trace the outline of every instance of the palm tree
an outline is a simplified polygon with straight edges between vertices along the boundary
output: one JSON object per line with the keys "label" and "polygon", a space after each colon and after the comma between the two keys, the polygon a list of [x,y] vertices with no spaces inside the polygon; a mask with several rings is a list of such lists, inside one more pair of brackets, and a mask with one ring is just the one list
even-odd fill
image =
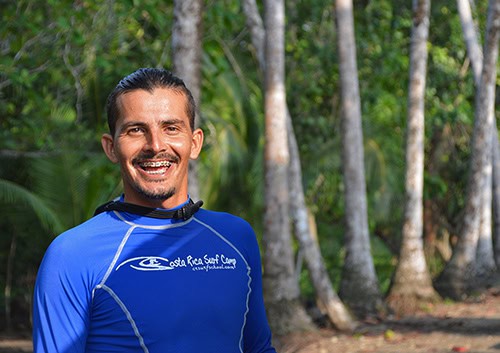
{"label": "palm tree", "polygon": [[[309,223],[310,215],[305,200],[302,182],[302,171],[298,147],[293,128],[292,119],[287,107],[286,115],[289,151],[290,155],[289,176],[288,185],[290,194],[295,196],[290,199],[290,212],[294,227],[293,232],[299,243],[300,249],[304,254],[307,266],[316,294],[320,309],[328,316],[330,320],[339,330],[352,330],[355,325],[353,319],[339,298],[332,285],[318,243],[313,239],[312,230]],[[245,0],[242,5],[245,13],[247,26],[251,34],[252,43],[256,52],[260,69],[263,73],[265,69],[264,41],[265,32],[258,8],[255,0]]]}
{"label": "palm tree", "polygon": [[409,104],[408,111],[406,162],[406,193],[405,214],[399,260],[393,279],[387,300],[390,306],[398,312],[416,310],[421,302],[434,301],[438,299],[438,295],[434,290],[426,262],[423,244],[423,198],[424,156],[424,103],[427,60],[427,42],[429,27],[430,0],[419,0],[413,2],[413,23],[410,54]]}
{"label": "palm tree", "polygon": [[[496,266],[494,256],[492,229],[492,211],[493,199],[497,206],[500,202],[500,187],[497,179],[492,178],[499,173],[493,169],[500,165],[498,149],[498,132],[496,124],[496,120],[493,116],[492,143],[492,152],[491,157],[486,168],[486,186],[483,190],[483,199],[481,203],[481,210],[478,242],[477,247],[475,264],[478,283],[483,280],[487,280],[489,276],[495,272]],[[483,56],[482,50],[480,44],[480,36],[472,17],[471,5],[468,0],[457,0],[457,6],[461,21],[463,34],[467,50],[467,55],[471,61],[472,71],[476,88],[480,87]],[[500,221],[500,215],[496,211],[495,225]],[[497,234],[500,232],[498,225],[494,227]]]}
{"label": "palm tree", "polygon": [[264,296],[269,314],[269,321],[275,335],[311,328],[311,322],[299,301],[299,288],[294,270],[289,217],[289,200],[288,179],[289,157],[286,117],[286,105],[284,51],[284,0],[265,0],[265,26],[266,30],[265,59],[266,66],[265,77],[265,108],[266,126],[265,136],[265,196],[266,202],[264,220],[264,272],[263,276]]}
{"label": "palm tree", "polygon": [[379,288],[372,256],[368,228],[364,159],[363,142],[363,135],[361,123],[361,109],[354,37],[354,25],[352,5],[352,0],[336,0],[336,7],[340,73],[342,92],[342,165],[345,189],[344,193],[346,229],[345,237],[346,255],[344,262],[340,291],[341,297],[360,318],[376,315],[383,306],[382,297]]}
{"label": "palm tree", "polygon": [[[14,278],[13,274],[16,259],[17,243],[21,237],[33,237],[33,233],[17,232],[27,220],[26,212],[35,214],[42,228],[36,232],[48,236],[47,242],[56,235],[69,228],[78,224],[91,217],[96,207],[117,193],[118,176],[109,168],[110,164],[102,155],[89,157],[74,153],[62,153],[43,158],[29,159],[29,166],[28,172],[31,182],[29,188],[4,179],[0,179],[0,203],[3,207],[20,208],[22,212],[12,213],[2,213],[10,218],[6,221],[11,223],[14,231],[10,233],[11,237],[9,248],[7,252],[7,264],[5,286],[4,290],[7,327],[11,328],[10,311],[11,296]],[[32,259],[34,266],[38,266],[40,259]],[[25,270],[29,270],[29,266],[24,266]]]}
{"label": "palm tree", "polygon": [[[202,34],[203,14],[203,1],[199,0],[178,0],[174,2],[174,21],[172,31],[172,44],[174,73],[184,80],[185,84],[191,91],[197,106],[195,126],[199,126],[199,121],[200,117],[199,110],[201,90],[201,71],[202,43],[201,38]],[[190,163],[189,182],[190,195],[194,198],[199,198],[200,193],[196,160]]]}
{"label": "palm tree", "polygon": [[500,34],[500,28],[498,19],[500,15],[500,0],[490,0],[489,5],[484,50],[484,54],[480,83],[476,90],[475,103],[475,113],[473,137],[471,143],[470,173],[467,185],[463,222],[458,239],[451,258],[436,281],[436,287],[442,296],[458,299],[466,297],[471,289],[470,285],[475,276],[475,260],[479,234],[481,211],[481,203],[483,199],[483,191],[487,185],[486,179],[491,159],[492,146],[493,114],[495,99],[495,85],[498,55],[498,45]]}

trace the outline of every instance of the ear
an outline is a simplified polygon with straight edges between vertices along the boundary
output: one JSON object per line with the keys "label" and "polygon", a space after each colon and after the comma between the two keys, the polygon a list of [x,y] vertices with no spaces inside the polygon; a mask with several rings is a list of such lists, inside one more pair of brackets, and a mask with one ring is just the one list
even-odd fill
{"label": "ear", "polygon": [[198,128],[193,131],[191,148],[190,159],[197,159],[200,153],[203,144],[204,136],[204,135],[202,130]]}
{"label": "ear", "polygon": [[114,144],[114,140],[112,136],[109,134],[103,134],[101,138],[101,143],[104,151],[109,160],[114,163],[118,163],[118,160],[115,154]]}

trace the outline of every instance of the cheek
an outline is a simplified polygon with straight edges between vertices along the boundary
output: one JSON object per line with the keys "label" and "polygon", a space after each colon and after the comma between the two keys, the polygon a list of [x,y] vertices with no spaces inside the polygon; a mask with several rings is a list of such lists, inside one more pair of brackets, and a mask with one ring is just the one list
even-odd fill
{"label": "cheek", "polygon": [[120,143],[116,146],[115,153],[116,157],[119,159],[120,163],[125,163],[131,159],[138,154],[141,150],[141,144],[134,141],[126,140],[122,141],[120,141]]}
{"label": "cheek", "polygon": [[173,140],[169,141],[169,144],[173,150],[175,150],[179,155],[183,156],[189,156],[191,152],[191,141],[189,141],[184,139],[180,139],[178,140]]}

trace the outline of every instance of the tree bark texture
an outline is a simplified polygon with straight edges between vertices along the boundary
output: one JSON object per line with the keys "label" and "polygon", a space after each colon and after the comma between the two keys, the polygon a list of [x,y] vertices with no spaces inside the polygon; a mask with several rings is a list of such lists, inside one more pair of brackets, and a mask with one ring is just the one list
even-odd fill
{"label": "tree bark texture", "polygon": [[485,185],[483,192],[483,199],[481,205],[481,211],[479,232],[474,273],[475,273],[474,279],[476,282],[476,286],[481,287],[485,285],[489,278],[496,270],[496,265],[494,259],[492,232],[492,162],[492,158],[491,157],[486,168]]}
{"label": "tree bark texture", "polygon": [[[494,133],[493,142],[493,166],[492,170],[493,178],[492,176],[493,192],[493,236],[492,234],[494,245],[494,257],[497,268],[500,268],[500,143],[497,135]],[[494,132],[497,132],[497,127],[496,122],[494,117],[493,121],[494,125]]]}
{"label": "tree bark texture", "polygon": [[[199,113],[201,82],[201,65],[202,47],[201,38],[202,34],[203,0],[174,0],[174,22],[172,32],[173,72],[182,79],[191,92],[196,103],[196,110],[195,127],[199,126]],[[200,195],[197,166],[196,161],[191,161],[189,167],[189,192],[191,197],[196,200]]]}
{"label": "tree bark texture", "polygon": [[311,281],[316,292],[316,296],[320,310],[327,315],[330,320],[339,330],[348,331],[352,331],[356,326],[354,321],[335,291],[330,280],[318,243],[313,239],[310,227],[308,210],[305,202],[302,181],[302,175],[297,143],[293,131],[291,117],[287,113],[287,129],[293,133],[289,134],[290,158],[290,169],[289,184],[291,207],[290,207],[294,228],[294,233],[299,243],[300,249],[304,254]]}
{"label": "tree bark texture", "polygon": [[275,334],[279,334],[311,328],[312,324],[304,309],[299,302],[299,289],[294,267],[294,258],[291,240],[289,216],[288,172],[289,160],[286,120],[286,106],[284,58],[284,0],[266,0],[265,5],[265,31],[266,35],[265,46],[266,71],[265,80],[265,183],[266,203],[264,219],[264,235],[263,239],[264,255],[264,272],[263,277],[264,293],[270,326]]}
{"label": "tree bark texture", "polygon": [[[495,175],[500,177],[500,174],[494,173],[492,169],[496,166],[500,166],[500,156],[498,152],[498,132],[494,115],[492,119],[494,127],[492,130],[492,149],[491,158],[486,169],[486,186],[484,191],[480,221],[480,230],[476,255],[475,272],[477,273],[478,285],[481,286],[481,280],[487,280],[489,274],[496,270],[496,266],[494,258],[492,227],[492,219],[493,198],[496,205],[500,204],[500,187],[498,182],[492,179]],[[458,8],[462,25],[463,33],[467,48],[467,53],[472,65],[475,85],[477,89],[480,84],[483,59],[478,30],[472,18],[470,4],[468,0],[457,0]],[[500,214],[493,213],[496,218],[494,223],[496,228],[500,222]],[[497,193],[495,189],[499,189]]]}
{"label": "tree bark texture", "polygon": [[371,253],[368,228],[363,142],[361,119],[361,109],[357,71],[352,0],[336,0],[336,9],[340,74],[342,93],[342,165],[344,182],[345,212],[346,229],[345,238],[346,256],[344,262],[340,291],[341,297],[358,317],[364,317],[376,315],[383,305]]}
{"label": "tree bark texture", "polygon": [[[338,329],[349,331],[355,327],[354,321],[336,293],[330,280],[318,243],[314,240],[310,226],[309,217],[302,184],[302,175],[299,151],[292,124],[292,119],[287,108],[286,112],[289,153],[290,154],[289,177],[290,211],[293,222],[293,232],[299,243],[300,251],[304,254],[306,263],[316,295],[320,309]],[[260,61],[264,61],[264,42],[265,30],[255,0],[243,0],[243,6],[253,43],[261,69],[265,71],[265,63]]]}
{"label": "tree bark texture", "polygon": [[402,241],[398,262],[391,286],[390,293],[387,299],[390,306],[397,312],[413,311],[419,308],[421,302],[438,300],[438,295],[434,290],[426,262],[423,241],[423,188],[424,166],[424,128],[425,120],[424,109],[427,59],[428,55],[427,46],[429,26],[430,0],[413,0],[413,24],[411,38],[410,58],[409,93],[406,151],[406,170],[405,183],[406,197]]}
{"label": "tree bark texture", "polygon": [[[493,195],[493,167],[494,159],[499,156],[494,151],[498,146],[498,132],[493,108],[490,112],[491,116],[490,119],[493,126],[490,133],[490,144],[491,152],[485,166],[485,186],[483,190],[479,231],[474,272],[474,282],[473,286],[481,288],[487,285],[488,280],[496,270],[496,266],[494,256],[492,228],[492,209],[493,205],[492,201]],[[482,69],[482,59],[480,63],[475,65]],[[495,94],[493,90],[493,107],[494,109]],[[481,83],[480,74],[476,82]],[[496,138],[497,143],[493,143]]]}
{"label": "tree bark texture", "polygon": [[[492,179],[493,187],[493,201],[492,199],[493,207],[493,221],[492,219],[493,227],[493,234],[492,234],[494,246],[493,250],[496,267],[500,269],[500,141],[498,140],[498,136],[493,136],[493,169],[492,173],[493,175]],[[495,118],[493,118],[493,121],[495,132],[497,128]]]}
{"label": "tree bark texture", "polygon": [[250,32],[252,44],[255,49],[259,67],[264,74],[265,70],[265,31],[262,19],[259,13],[257,4],[255,0],[242,0],[243,12],[244,10],[246,21],[246,25]]}
{"label": "tree bark texture", "polygon": [[486,186],[486,177],[488,162],[491,158],[492,146],[491,132],[494,126],[493,122],[495,98],[495,86],[498,55],[498,43],[500,23],[500,0],[490,0],[489,5],[485,42],[483,56],[484,54],[480,83],[476,90],[475,109],[475,118],[471,149],[470,172],[466,193],[466,198],[463,222],[456,246],[451,259],[446,265],[436,282],[436,287],[442,295],[455,299],[463,299],[471,288],[467,287],[474,276],[474,263],[476,254],[479,231],[482,196],[482,191]]}
{"label": "tree bark texture", "polygon": [[478,86],[480,81],[483,57],[482,51],[480,45],[479,34],[472,17],[470,5],[470,0],[457,0],[457,6],[461,22],[463,35],[467,49],[468,56],[471,62],[475,84]]}

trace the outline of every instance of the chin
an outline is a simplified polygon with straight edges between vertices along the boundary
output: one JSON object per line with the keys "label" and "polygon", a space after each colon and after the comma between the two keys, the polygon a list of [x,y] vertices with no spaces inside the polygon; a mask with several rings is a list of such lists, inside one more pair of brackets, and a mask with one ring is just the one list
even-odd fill
{"label": "chin", "polygon": [[137,190],[141,196],[148,200],[155,201],[164,201],[169,199],[175,195],[177,191],[173,188],[167,189],[159,189],[155,190],[140,188],[142,189]]}

